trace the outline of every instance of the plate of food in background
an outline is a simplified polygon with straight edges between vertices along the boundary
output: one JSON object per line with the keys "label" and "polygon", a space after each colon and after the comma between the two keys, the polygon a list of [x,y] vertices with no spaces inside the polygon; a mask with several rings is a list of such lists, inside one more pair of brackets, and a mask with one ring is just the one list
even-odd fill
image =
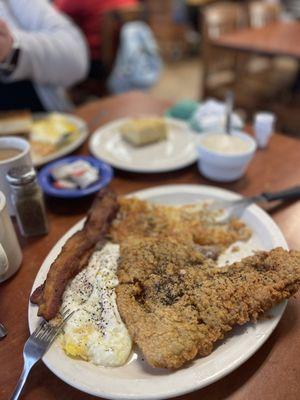
{"label": "plate of food in background", "polygon": [[82,119],[70,114],[60,113],[39,113],[33,114],[28,111],[13,111],[9,112],[2,112],[0,115],[0,137],[12,135],[25,137],[30,143],[31,147],[31,155],[34,167],[38,167],[70,153],[79,147],[85,140],[88,134],[87,124]]}
{"label": "plate of food in background", "polygon": [[94,157],[99,158],[116,168],[132,172],[145,173],[157,173],[171,171],[183,168],[194,163],[197,159],[197,153],[195,144],[196,136],[188,127],[186,123],[171,118],[155,117],[139,117],[137,118],[123,118],[107,124],[96,130],[91,137],[89,143],[89,147],[90,151]]}
{"label": "plate of food in background", "polygon": [[[64,381],[82,391],[100,397],[112,399],[165,399],[200,389],[225,376],[238,367],[260,348],[276,327],[285,309],[286,299],[295,293],[299,285],[299,252],[287,252],[286,241],[274,221],[256,204],[246,208],[239,219],[235,217],[225,223],[218,220],[218,212],[208,210],[208,201],[239,199],[239,195],[223,189],[198,185],[171,185],[152,188],[118,198],[109,189],[99,192],[87,218],[80,221],[59,240],[45,259],[34,282],[29,309],[29,326],[32,333],[41,320],[36,313],[48,320],[56,318],[63,309],[75,310],[74,317],[68,321],[63,333],[42,359],[48,368]],[[258,319],[266,311],[267,318]]]}

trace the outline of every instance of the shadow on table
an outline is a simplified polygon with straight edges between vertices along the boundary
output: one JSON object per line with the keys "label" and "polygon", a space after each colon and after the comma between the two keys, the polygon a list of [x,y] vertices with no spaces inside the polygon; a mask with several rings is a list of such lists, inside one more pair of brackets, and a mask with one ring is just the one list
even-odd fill
{"label": "shadow on table", "polygon": [[92,195],[88,196],[78,199],[65,199],[46,196],[45,198],[46,202],[47,209],[53,213],[61,215],[75,215],[85,213],[89,210],[96,195]]}
{"label": "shadow on table", "polygon": [[[117,169],[115,171],[115,178],[122,178],[127,180],[131,180],[135,182],[143,182],[152,183],[156,186],[157,185],[170,184],[174,184],[174,179],[176,179],[176,184],[199,184],[220,187],[237,192],[240,192],[247,188],[249,184],[249,180],[246,175],[239,179],[233,182],[224,183],[211,180],[206,178],[199,172],[196,164],[192,165],[179,170],[169,172],[155,173],[136,173],[132,172],[124,171]],[[198,177],[198,182],[195,182],[195,176]]]}
{"label": "shadow on table", "polygon": [[139,182],[158,182],[168,180],[174,180],[176,177],[177,179],[181,176],[185,175],[188,170],[190,170],[190,166],[182,169],[174,171],[169,172],[147,173],[137,173],[128,171],[124,171],[119,169],[115,169],[115,176],[121,178],[123,178],[127,180],[131,180]]}
{"label": "shadow on table", "polygon": [[272,214],[275,214],[283,210],[288,207],[294,203],[295,203],[295,200],[292,200],[288,201],[277,202],[274,204],[266,205],[268,206],[264,207],[265,211],[272,216]]}

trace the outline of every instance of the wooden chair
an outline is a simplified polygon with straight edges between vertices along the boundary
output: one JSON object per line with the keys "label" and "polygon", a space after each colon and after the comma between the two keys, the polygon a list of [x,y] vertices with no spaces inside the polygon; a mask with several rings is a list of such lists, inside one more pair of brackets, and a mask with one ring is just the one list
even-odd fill
{"label": "wooden chair", "polygon": [[224,99],[227,89],[234,89],[237,106],[247,109],[249,116],[258,109],[264,109],[271,108],[272,101],[279,98],[293,81],[294,74],[287,74],[274,67],[275,61],[270,62],[269,58],[254,56],[238,51],[219,49],[211,45],[210,41],[224,33],[228,33],[247,26],[252,23],[258,27],[275,20],[279,15],[280,9],[271,4],[269,9],[269,3],[255,1],[244,5],[227,2],[208,6],[204,9],[202,22],[203,30],[203,76],[202,97],[212,96],[217,98]]}
{"label": "wooden chair", "polygon": [[245,12],[245,8],[241,5],[233,2],[222,2],[208,6],[201,10],[202,42],[203,75],[201,92],[200,96],[206,97],[211,96],[219,98],[224,98],[226,92],[229,88],[233,88],[235,84],[236,72],[236,56],[235,52],[216,48],[211,44],[211,40],[217,38],[223,34],[228,33],[247,26],[247,16]]}
{"label": "wooden chair", "polygon": [[[297,72],[297,62],[289,57],[265,57],[255,55],[257,56],[249,56],[248,59],[247,68],[248,72],[256,82],[260,81],[261,90],[264,90],[266,95],[269,94],[269,97],[273,97],[277,95],[283,95],[286,90],[290,88]],[[282,9],[280,3],[268,2],[259,0],[249,2],[248,10],[249,25],[254,28],[259,28],[279,20]]]}
{"label": "wooden chair", "polygon": [[102,39],[101,50],[102,60],[104,67],[103,75],[97,79],[89,78],[84,81],[70,90],[70,97],[75,104],[80,104],[94,97],[101,97],[107,95],[108,93],[106,86],[106,82],[113,65],[116,55],[119,43],[120,33],[122,26],[127,22],[138,20],[144,20],[145,18],[143,6],[139,4],[135,6],[125,7],[114,10],[107,11],[102,18],[102,30],[101,35]]}
{"label": "wooden chair", "polygon": [[173,20],[173,8],[174,4],[173,0],[143,0],[143,2],[147,16],[147,22],[152,30],[159,45],[162,56],[166,61],[173,61],[178,59],[187,52],[187,44],[185,39],[185,35],[187,28],[185,24],[177,22]]}
{"label": "wooden chair", "polygon": [[116,55],[118,49],[120,34],[121,29],[124,24],[128,22],[140,20],[146,20],[144,9],[144,7],[140,4],[133,6],[125,7],[115,10],[111,10],[105,13],[104,15],[102,27],[102,43],[101,48],[102,60],[107,70],[110,71],[113,65]]}
{"label": "wooden chair", "polygon": [[[237,60],[237,64],[240,65],[239,73],[236,79],[236,89],[239,105],[247,109],[249,117],[258,109],[268,109],[272,110],[275,103],[284,102],[289,98],[289,93],[297,72],[297,63],[293,59],[286,57],[271,57],[238,53]],[[259,28],[269,23],[273,23],[280,18],[281,8],[279,4],[262,1],[252,1],[247,5],[249,25],[254,28]]]}
{"label": "wooden chair", "polygon": [[277,21],[280,17],[281,9],[280,3],[274,2],[268,2],[261,0],[256,0],[250,2],[248,6],[248,11],[249,25],[254,28],[259,28],[264,26],[269,23]]}

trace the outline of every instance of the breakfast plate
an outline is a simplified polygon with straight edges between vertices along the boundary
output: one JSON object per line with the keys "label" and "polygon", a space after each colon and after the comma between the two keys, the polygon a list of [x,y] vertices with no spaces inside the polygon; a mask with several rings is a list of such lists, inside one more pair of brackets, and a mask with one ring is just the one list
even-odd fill
{"label": "breakfast plate", "polygon": [[[286,305],[286,301],[273,308],[269,314],[269,318],[260,321],[256,324],[249,324],[236,328],[222,341],[218,342],[214,350],[209,356],[196,359],[185,367],[174,371],[152,368],[144,361],[137,351],[133,351],[129,361],[121,367],[109,368],[102,367],[66,356],[57,340],[43,358],[44,362],[51,371],[64,381],[82,391],[100,397],[112,399],[161,399],[170,398],[202,388],[220,379],[238,367],[256,352],[269,337],[278,323],[284,311]],[[275,247],[280,246],[286,249],[287,245],[282,233],[272,219],[258,206],[252,205],[245,210],[240,218],[249,226],[253,233],[248,242],[239,244],[239,251],[228,250],[221,258],[221,264],[235,261],[246,256],[259,249],[269,250]],[[141,199],[163,204],[179,205],[195,203],[207,199],[215,199],[232,200],[237,199],[241,196],[229,191],[212,187],[197,185],[171,185],[143,190],[132,194]],[[33,290],[42,283],[46,277],[49,267],[59,253],[66,240],[83,226],[84,218],[71,228],[56,244],[43,262],[33,285]],[[34,330],[39,323],[36,306],[29,304],[28,316],[30,332]]]}
{"label": "breakfast plate", "polygon": [[166,140],[140,147],[135,147],[123,140],[120,131],[120,127],[130,119],[128,118],[123,118],[107,124],[96,130],[91,137],[89,143],[89,149],[94,157],[99,158],[108,163],[113,167],[132,172],[147,173],[157,173],[170,171],[180,169],[194,163],[197,159],[197,153],[195,143],[197,135],[191,132],[186,123],[170,118],[163,118],[168,126],[168,137]]}
{"label": "breakfast plate", "polygon": [[[32,146],[32,150],[31,155],[34,167],[39,167],[47,163],[55,160],[66,155],[71,153],[84,143],[88,135],[88,129],[87,125],[84,120],[76,116],[71,114],[61,113],[54,113],[50,114],[44,113],[38,113],[33,115],[33,126],[38,121],[46,120],[51,115],[61,119],[65,121],[66,125],[72,128],[65,128],[74,134],[74,136],[71,135],[70,139],[64,144],[49,152],[49,154],[43,154],[46,145],[49,145],[51,138],[49,138],[49,144],[48,139],[44,137],[46,129],[42,132],[43,139],[41,137],[40,145],[36,147],[37,141],[33,142],[33,131],[30,133],[29,140]],[[39,149],[42,149],[41,153],[39,153]]]}

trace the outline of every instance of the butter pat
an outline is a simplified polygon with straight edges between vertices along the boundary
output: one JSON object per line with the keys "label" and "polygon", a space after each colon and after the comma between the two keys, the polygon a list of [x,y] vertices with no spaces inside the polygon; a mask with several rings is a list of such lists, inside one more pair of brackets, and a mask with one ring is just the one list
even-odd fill
{"label": "butter pat", "polygon": [[120,127],[120,131],[123,138],[127,141],[135,146],[141,146],[160,141],[167,139],[167,124],[163,119],[159,118],[138,118],[136,119],[132,119],[125,123]]}

